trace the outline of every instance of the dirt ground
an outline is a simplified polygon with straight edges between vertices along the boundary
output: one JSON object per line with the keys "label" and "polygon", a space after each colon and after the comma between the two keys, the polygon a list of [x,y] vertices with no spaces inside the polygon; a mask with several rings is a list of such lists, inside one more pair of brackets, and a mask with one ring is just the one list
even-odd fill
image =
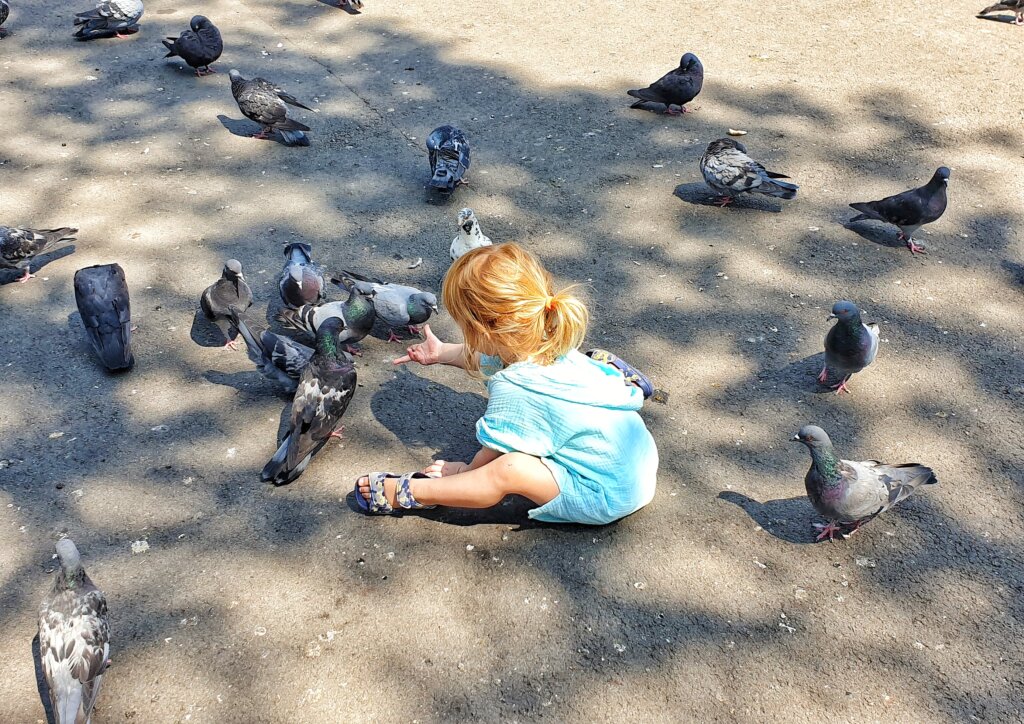
{"label": "dirt ground", "polygon": [[[369,0],[358,16],[317,0],[210,2],[195,7],[148,0],[141,32],[128,40],[71,41],[73,3],[13,0],[8,37],[0,41],[0,94],[5,112],[0,150],[0,224],[79,227],[74,253],[49,256],[31,284],[0,284],[0,630],[0,722],[45,722],[32,655],[37,606],[51,582],[53,541],[68,533],[110,601],[113,659],[93,722],[769,721],[1020,721],[1024,716],[1024,473],[1024,438],[1022,77],[1012,58],[1024,29],[974,18],[980,2],[741,3],[667,2],[530,4],[473,0],[444,4]],[[648,372],[671,397],[642,411],[662,451],[657,495],[649,508],[606,528],[534,525],[518,500],[483,513],[451,510],[381,519],[354,513],[350,486],[363,471],[418,469],[432,458],[467,459],[476,451],[472,425],[485,407],[484,387],[455,369],[392,368],[399,346],[368,337],[344,441],[325,450],[296,484],[277,489],[258,481],[289,402],[238,353],[219,351],[215,329],[193,319],[199,295],[229,257],[241,259],[257,299],[253,319],[273,319],[282,243],[306,239],[322,261],[438,290],[460,207],[473,207],[493,240],[518,240],[539,254],[562,283],[583,283],[595,317],[588,344],[614,349]],[[930,464],[941,481],[843,542],[813,544],[814,513],[802,492],[808,454],[786,440],[809,421],[826,428],[843,457]],[[71,288],[76,268],[119,261],[131,284],[137,368],[125,376],[104,374],[84,340]],[[802,186],[794,202],[748,200],[724,211],[710,205],[696,163],[707,142],[739,127],[752,154]],[[922,235],[929,255],[915,258],[880,224],[847,225],[849,204],[920,185],[943,163],[952,169],[949,211]],[[854,299],[883,329],[879,359],[840,399],[815,385],[828,309],[836,299]],[[317,110],[295,114],[314,129],[308,149],[255,140],[229,94],[228,68],[274,80]],[[625,90],[655,80],[689,50],[701,56],[707,75],[697,112],[678,119],[630,109]],[[445,205],[428,197],[425,135],[446,121],[463,127],[473,146],[472,182]],[[178,59],[164,60],[159,38],[179,33],[197,11],[220,25],[227,45],[217,75],[197,80]],[[444,313],[433,326],[444,339],[458,334]]]}

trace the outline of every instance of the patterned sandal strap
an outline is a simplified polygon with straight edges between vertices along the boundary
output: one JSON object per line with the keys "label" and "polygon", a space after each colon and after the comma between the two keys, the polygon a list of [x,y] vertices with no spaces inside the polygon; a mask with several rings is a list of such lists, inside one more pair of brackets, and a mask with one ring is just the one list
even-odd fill
{"label": "patterned sandal strap", "polygon": [[640,388],[645,399],[650,398],[655,392],[653,385],[647,377],[634,367],[612,353],[602,349],[593,349],[584,353],[596,361],[611,365],[620,371],[623,375],[627,384],[631,384]]}
{"label": "patterned sandal strap", "polygon": [[397,485],[396,496],[396,501],[399,507],[406,509],[432,509],[438,507],[435,505],[424,505],[415,500],[410,489],[410,482],[414,479],[427,479],[429,476],[419,472],[415,472],[405,474],[399,477]]}
{"label": "patterned sandal strap", "polygon": [[357,506],[364,512],[368,514],[385,515],[390,514],[395,511],[388,502],[384,492],[384,479],[398,477],[394,474],[385,472],[372,472],[366,476],[369,482],[370,494],[370,500],[365,500],[359,491],[357,482],[355,490]]}

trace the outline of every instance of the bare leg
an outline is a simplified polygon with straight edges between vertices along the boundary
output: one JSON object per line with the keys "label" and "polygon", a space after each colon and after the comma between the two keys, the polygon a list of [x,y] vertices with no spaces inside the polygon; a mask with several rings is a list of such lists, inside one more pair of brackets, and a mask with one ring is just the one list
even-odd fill
{"label": "bare leg", "polygon": [[841,537],[845,537],[837,521],[829,521],[828,525],[816,523],[812,525],[820,532],[816,539],[818,542],[827,536],[831,542],[834,538],[835,534],[839,533]]}
{"label": "bare leg", "polygon": [[[551,472],[540,459],[523,453],[508,453],[479,468],[440,478],[419,478],[411,480],[410,491],[417,501],[425,505],[440,505],[476,509],[492,507],[509,494],[520,494],[541,506],[558,496],[559,490]],[[391,505],[396,507],[396,479],[387,479],[384,488],[385,496]],[[364,476],[358,480],[359,494],[369,501],[370,493],[368,479]]]}
{"label": "bare leg", "polygon": [[836,390],[836,394],[839,395],[846,391],[849,395],[850,391],[848,387],[848,383],[852,376],[848,376],[838,384],[830,386]]}

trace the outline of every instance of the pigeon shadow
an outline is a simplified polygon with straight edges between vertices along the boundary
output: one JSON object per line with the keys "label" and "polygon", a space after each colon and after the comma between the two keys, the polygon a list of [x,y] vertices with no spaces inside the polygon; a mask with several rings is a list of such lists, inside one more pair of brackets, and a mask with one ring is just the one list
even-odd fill
{"label": "pigeon shadow", "polygon": [[31,642],[31,647],[37,690],[44,709],[46,720],[48,724],[56,724],[55,714],[53,710],[49,692],[49,688],[45,678],[41,658],[41,650],[38,632],[33,638]]}
{"label": "pigeon shadow", "polygon": [[396,378],[377,390],[371,398],[370,407],[375,419],[385,427],[405,446],[431,450],[433,459],[469,462],[479,449],[475,436],[475,423],[483,414],[486,408],[486,401],[480,394],[466,392],[459,392],[438,383],[416,375],[402,366],[396,373]]}
{"label": "pigeon shadow", "polygon": [[1001,261],[1001,267],[1013,275],[1014,280],[1017,284],[1024,285],[1024,265],[1008,260]]}
{"label": "pigeon shadow", "polygon": [[[722,208],[717,201],[721,197],[715,193],[704,183],[693,182],[681,184],[674,189],[673,195],[690,204],[711,207]],[[757,211],[771,213],[778,213],[782,212],[782,206],[765,198],[748,194],[739,196],[725,208],[731,210]]]}
{"label": "pigeon shadow", "polygon": [[844,221],[837,221],[839,225],[856,234],[867,241],[878,245],[896,249],[906,246],[905,242],[901,241],[897,238],[897,232],[893,232],[893,227],[883,222],[865,220],[856,222]]}
{"label": "pigeon shadow", "polygon": [[[257,123],[241,119],[232,119],[222,114],[218,114],[218,119],[221,123],[229,132],[238,137],[252,138],[262,129]],[[253,139],[256,140],[262,140],[273,141],[282,146],[289,147],[301,147],[311,145],[307,136],[305,142],[291,144],[286,142],[279,132],[275,131],[273,136],[268,137],[264,139]]]}
{"label": "pigeon shadow", "polygon": [[1002,24],[1014,24],[1015,16],[1011,14],[1012,15],[976,15],[975,17],[978,19],[995,22]]}
{"label": "pigeon shadow", "polygon": [[363,13],[344,0],[335,1],[329,0],[316,0],[319,2],[330,7],[343,10],[350,15],[359,15]]}
{"label": "pigeon shadow", "polygon": [[767,501],[762,503],[735,491],[727,490],[719,492],[718,499],[731,503],[740,508],[766,532],[776,538],[790,543],[803,545],[816,543],[816,532],[812,525],[813,521],[809,516],[814,514],[813,509],[805,496]]}
{"label": "pigeon shadow", "polygon": [[[834,393],[830,386],[824,385],[817,379],[824,364],[824,351],[792,362],[775,372],[773,379],[777,382],[787,384],[804,392],[816,395]],[[829,383],[838,382],[830,377]]]}
{"label": "pigeon shadow", "polygon": [[259,371],[254,368],[250,371],[226,373],[215,370],[208,370],[202,374],[203,378],[212,384],[230,387],[247,397],[262,398],[266,396],[272,396],[280,398],[283,403],[292,399],[294,394],[286,391],[279,385],[264,377]]}
{"label": "pigeon shadow", "polygon": [[[29,269],[31,273],[37,274],[45,267],[53,262],[75,253],[75,247],[72,243],[71,245],[47,253],[44,257],[40,257],[33,259],[30,263]],[[24,273],[20,270],[1,270],[7,271],[6,280],[0,281],[0,286],[16,282],[19,277]]]}
{"label": "pigeon shadow", "polygon": [[[225,340],[219,328],[213,323],[206,319],[201,310],[196,310],[193,317],[192,325],[190,331],[190,337],[197,346],[208,348],[224,347]],[[240,339],[240,336],[236,333],[235,338],[242,346],[245,341]]]}

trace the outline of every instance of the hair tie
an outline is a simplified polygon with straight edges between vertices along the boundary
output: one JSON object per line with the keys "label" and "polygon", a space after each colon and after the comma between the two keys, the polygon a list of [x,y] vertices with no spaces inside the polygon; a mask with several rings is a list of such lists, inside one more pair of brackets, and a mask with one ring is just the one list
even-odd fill
{"label": "hair tie", "polygon": [[546,311],[552,311],[554,307],[556,300],[554,296],[547,296],[546,298],[544,307]]}

